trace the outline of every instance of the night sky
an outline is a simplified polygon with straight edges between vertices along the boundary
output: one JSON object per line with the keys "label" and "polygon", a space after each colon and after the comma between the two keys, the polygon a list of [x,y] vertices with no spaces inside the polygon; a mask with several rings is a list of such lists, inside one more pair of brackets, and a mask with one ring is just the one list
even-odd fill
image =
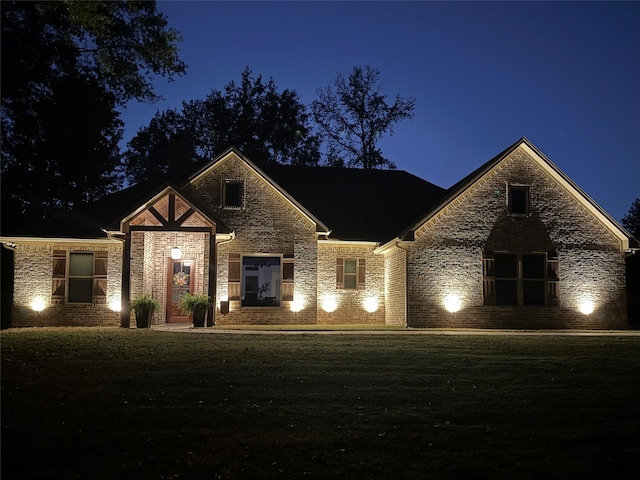
{"label": "night sky", "polygon": [[182,34],[181,57],[188,64],[187,75],[170,83],[160,78],[155,86],[165,100],[153,105],[131,104],[123,111],[126,141],[159,110],[179,106],[184,99],[204,98],[213,89],[221,90],[231,79],[238,83],[245,66],[264,79],[273,78],[279,90],[296,90],[307,107],[316,97],[316,90],[331,84],[339,73],[346,77],[355,66],[371,65],[380,71],[385,95],[416,98],[415,117],[395,125],[395,135],[385,137],[380,144],[383,154],[403,169],[446,189],[523,136],[533,142],[541,151],[611,215],[619,221],[640,193],[640,2],[263,2],[159,1],[158,8]]}

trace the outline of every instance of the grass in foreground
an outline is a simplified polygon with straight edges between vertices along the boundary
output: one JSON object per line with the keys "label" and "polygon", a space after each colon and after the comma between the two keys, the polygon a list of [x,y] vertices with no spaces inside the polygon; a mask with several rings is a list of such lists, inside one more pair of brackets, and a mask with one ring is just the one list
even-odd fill
{"label": "grass in foreground", "polygon": [[634,478],[640,466],[640,370],[638,337],[378,335],[198,335],[142,330],[78,329],[22,329],[2,332],[2,479],[88,479],[341,478]]}

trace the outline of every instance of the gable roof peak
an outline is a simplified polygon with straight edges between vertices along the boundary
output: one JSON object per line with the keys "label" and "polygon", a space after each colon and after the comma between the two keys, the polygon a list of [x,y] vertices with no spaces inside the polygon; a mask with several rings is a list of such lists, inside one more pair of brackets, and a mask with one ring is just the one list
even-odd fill
{"label": "gable roof peak", "polygon": [[623,248],[627,248],[629,241],[629,235],[614,219],[547,157],[526,137],[521,137],[520,139],[449,188],[444,199],[421,219],[402,232],[400,238],[412,239],[415,231],[456,199],[503,161],[510,157],[517,149],[522,148],[525,154],[535,162],[579,201],[604,225],[620,240]]}

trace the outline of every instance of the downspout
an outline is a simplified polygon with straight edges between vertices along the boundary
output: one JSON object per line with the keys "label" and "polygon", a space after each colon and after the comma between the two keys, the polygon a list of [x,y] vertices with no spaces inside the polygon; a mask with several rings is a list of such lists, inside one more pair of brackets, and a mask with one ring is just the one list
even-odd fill
{"label": "downspout", "polygon": [[405,251],[405,308],[404,312],[405,318],[405,328],[409,328],[408,322],[409,300],[409,270],[408,266],[409,262],[409,250],[399,245],[403,240],[399,240],[395,242],[395,246],[401,250]]}
{"label": "downspout", "polygon": [[120,328],[130,328],[130,256],[131,248],[130,233],[125,233],[125,238],[119,238],[110,233],[106,229],[102,228],[101,229],[106,235],[108,239],[120,241],[123,245],[122,260],[121,286],[120,317]]}
{"label": "downspout", "polygon": [[212,304],[209,308],[208,317],[212,319],[211,325],[206,326],[215,326],[215,314],[217,302],[217,274],[218,260],[217,255],[219,246],[229,243],[235,239],[235,231],[230,233],[230,238],[219,242],[218,243],[215,236],[213,236],[213,241],[210,241],[210,250],[209,273],[209,295],[212,300]]}

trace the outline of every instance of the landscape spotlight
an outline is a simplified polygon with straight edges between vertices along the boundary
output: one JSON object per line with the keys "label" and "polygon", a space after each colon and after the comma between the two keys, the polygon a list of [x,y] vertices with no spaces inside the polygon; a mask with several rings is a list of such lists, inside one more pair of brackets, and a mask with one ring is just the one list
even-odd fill
{"label": "landscape spotlight", "polygon": [[32,301],[30,305],[32,310],[33,310],[39,314],[40,312],[44,310],[46,306],[44,298],[39,296],[40,297],[35,297]]}
{"label": "landscape spotlight", "polygon": [[460,310],[462,305],[462,298],[457,294],[453,293],[446,296],[444,300],[444,305],[447,311],[454,314]]}
{"label": "landscape spotlight", "polygon": [[594,311],[594,304],[592,300],[587,299],[580,301],[579,308],[580,312],[585,315],[588,316]]}

